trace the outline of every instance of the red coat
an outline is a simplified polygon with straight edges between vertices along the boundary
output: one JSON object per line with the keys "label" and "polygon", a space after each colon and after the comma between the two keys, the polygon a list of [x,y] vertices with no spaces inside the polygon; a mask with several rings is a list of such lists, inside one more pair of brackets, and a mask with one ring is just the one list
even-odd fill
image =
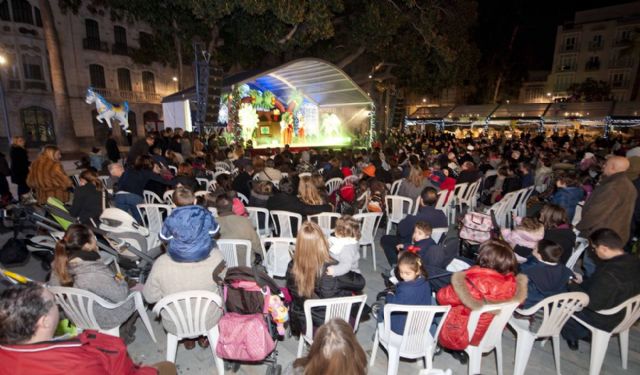
{"label": "red coat", "polygon": [[[515,276],[511,274],[503,275],[491,269],[474,266],[465,271],[453,273],[450,286],[440,289],[437,295],[438,305],[451,305],[452,307],[445,321],[440,333],[439,340],[440,345],[446,348],[454,350],[464,350],[470,343],[467,326],[471,311],[479,309],[487,303],[499,303],[513,301],[523,302],[527,295],[527,277],[523,275]],[[478,325],[472,339],[471,344],[476,345],[480,342],[493,318],[492,314],[484,314],[480,317]]]}
{"label": "red coat", "polygon": [[0,374],[23,375],[37,374],[60,375],[82,374],[87,375],[107,375],[111,374],[126,375],[154,375],[158,373],[156,369],[149,367],[141,367],[134,364],[128,355],[126,346],[120,338],[99,333],[95,331],[86,330],[74,339],[59,341],[51,341],[34,344],[20,345],[0,345]]}

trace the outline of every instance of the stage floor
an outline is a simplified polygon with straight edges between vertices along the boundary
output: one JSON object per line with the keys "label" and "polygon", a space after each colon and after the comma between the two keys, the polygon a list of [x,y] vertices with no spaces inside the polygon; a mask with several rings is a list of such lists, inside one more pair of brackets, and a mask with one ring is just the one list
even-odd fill
{"label": "stage floor", "polygon": [[[295,140],[289,144],[290,148],[309,148],[320,147],[324,148],[329,147],[347,147],[353,145],[353,139],[347,135],[342,137],[335,137],[318,139],[306,140],[301,142]],[[278,148],[284,148],[284,143],[274,140],[270,142],[262,142],[252,139],[253,147],[255,149]]]}

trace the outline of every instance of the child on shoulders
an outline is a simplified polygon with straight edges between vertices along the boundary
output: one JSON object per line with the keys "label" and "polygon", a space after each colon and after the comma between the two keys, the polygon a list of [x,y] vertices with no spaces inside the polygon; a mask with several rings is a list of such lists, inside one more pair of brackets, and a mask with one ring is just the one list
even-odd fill
{"label": "child on shoulders", "polygon": [[358,263],[360,255],[359,249],[360,227],[359,222],[349,215],[344,215],[337,220],[334,235],[329,240],[331,257],[339,263],[327,268],[327,274],[336,277],[344,275],[352,271],[361,274]]}

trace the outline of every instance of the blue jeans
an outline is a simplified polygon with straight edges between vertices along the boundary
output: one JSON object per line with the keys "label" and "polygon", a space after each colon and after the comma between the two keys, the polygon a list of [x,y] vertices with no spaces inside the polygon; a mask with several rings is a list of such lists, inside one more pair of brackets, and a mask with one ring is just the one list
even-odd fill
{"label": "blue jeans", "polygon": [[144,204],[144,198],[136,194],[130,193],[120,193],[114,195],[113,201],[116,207],[128,213],[140,224],[142,224],[142,220],[137,209],[137,204]]}

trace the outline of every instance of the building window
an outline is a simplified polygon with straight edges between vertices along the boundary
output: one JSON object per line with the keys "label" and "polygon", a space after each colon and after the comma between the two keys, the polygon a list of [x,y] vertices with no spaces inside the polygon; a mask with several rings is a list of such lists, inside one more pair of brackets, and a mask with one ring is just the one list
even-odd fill
{"label": "building window", "polygon": [[589,71],[598,70],[600,69],[600,61],[599,56],[591,56],[587,62],[585,66],[585,70]]}
{"label": "building window", "polygon": [[90,82],[92,87],[97,88],[106,88],[106,82],[105,78],[104,69],[101,65],[93,64],[89,65],[90,78]]}
{"label": "building window", "polygon": [[143,91],[146,93],[156,93],[155,84],[155,78],[153,73],[148,71],[143,71],[142,73],[142,77]]}
{"label": "building window", "polygon": [[132,88],[130,72],[128,69],[124,68],[119,68],[118,70],[117,68],[118,85],[119,89],[123,91],[132,91]]}
{"label": "building window", "polygon": [[138,136],[137,129],[137,124],[136,113],[133,111],[129,111],[128,114],[129,131],[130,131],[127,135],[127,139],[129,143],[130,147],[132,144],[133,137],[137,137]]}
{"label": "building window", "polygon": [[611,74],[610,79],[610,83],[612,88],[623,88],[625,85],[625,77],[624,73],[620,72],[621,73],[615,73]]}
{"label": "building window", "polygon": [[5,21],[10,21],[9,3],[7,2],[10,0],[0,0],[0,20]]}
{"label": "building window", "polygon": [[114,40],[115,42],[112,50],[113,54],[123,55],[127,55],[128,53],[127,33],[125,28],[121,26],[114,26]]}
{"label": "building window", "polygon": [[559,71],[574,71],[576,67],[576,58],[573,54],[569,56],[562,56],[560,60]]}
{"label": "building window", "polygon": [[86,39],[100,41],[100,37],[99,28],[98,22],[92,19],[85,19]]}
{"label": "building window", "polygon": [[39,8],[38,7],[34,7],[34,11],[35,19],[36,26],[41,27],[43,26],[42,23],[41,13]]}
{"label": "building window", "polygon": [[34,106],[23,109],[20,111],[22,124],[27,144],[34,146],[55,142],[55,137],[53,125],[52,114],[50,111],[44,108]]}
{"label": "building window", "polygon": [[593,36],[592,40],[589,44],[589,49],[592,50],[598,50],[602,48],[603,46],[603,39],[601,34],[597,34]]}
{"label": "building window", "polygon": [[140,47],[148,47],[152,46],[153,42],[153,37],[151,34],[144,32],[139,32],[139,43]]}
{"label": "building window", "polygon": [[28,80],[44,81],[44,77],[42,65],[42,60],[40,56],[23,55],[22,60],[23,58],[24,77]]}
{"label": "building window", "polygon": [[19,23],[31,24],[32,25],[34,24],[33,19],[32,7],[28,1],[24,0],[11,0],[12,7],[13,21]]}
{"label": "building window", "polygon": [[556,78],[556,84],[555,91],[563,91],[567,89],[573,82],[573,75],[558,75]]}
{"label": "building window", "polygon": [[576,49],[576,37],[574,36],[570,37],[565,38],[564,46],[564,50],[567,51],[575,51]]}

